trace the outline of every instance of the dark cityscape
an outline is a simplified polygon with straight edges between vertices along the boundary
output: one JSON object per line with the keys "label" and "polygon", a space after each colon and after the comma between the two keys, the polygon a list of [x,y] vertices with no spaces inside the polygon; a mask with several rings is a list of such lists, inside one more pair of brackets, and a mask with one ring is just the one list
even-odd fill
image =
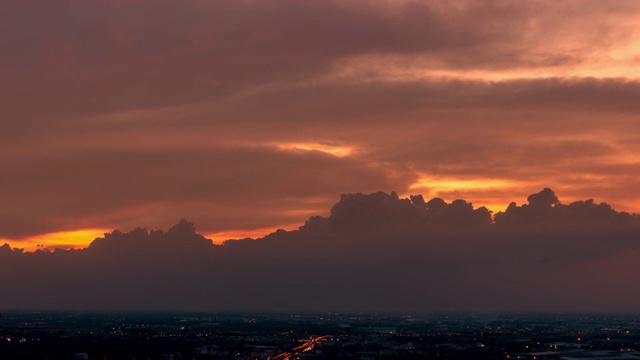
{"label": "dark cityscape", "polygon": [[609,360],[640,359],[640,316],[617,314],[466,314],[385,315],[362,313],[200,313],[68,312],[6,311],[0,321],[0,359],[7,359],[291,359],[560,359],[605,359]]}

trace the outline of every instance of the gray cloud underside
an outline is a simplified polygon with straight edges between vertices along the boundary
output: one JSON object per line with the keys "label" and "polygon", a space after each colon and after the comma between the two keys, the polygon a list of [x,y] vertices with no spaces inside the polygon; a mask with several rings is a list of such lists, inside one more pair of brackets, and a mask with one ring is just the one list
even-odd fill
{"label": "gray cloud underside", "polygon": [[494,223],[486,208],[476,208],[463,200],[447,203],[440,199],[425,201],[420,195],[401,200],[396,194],[376,193],[343,195],[328,217],[313,217],[297,231],[278,231],[262,239],[233,241],[217,246],[196,233],[192,224],[183,220],[166,232],[137,229],[127,233],[116,231],[94,241],[88,249],[50,252],[23,253],[5,246],[0,248],[0,268],[5,275],[0,306],[6,308],[165,309],[217,310],[240,309],[293,310],[365,310],[408,311],[450,310],[537,310],[554,311],[633,310],[640,295],[630,284],[637,280],[636,264],[639,251],[640,219],[635,215],[615,211],[609,205],[591,200],[562,204],[550,189],[529,196],[527,204],[519,206],[513,204],[504,212],[496,214]]}

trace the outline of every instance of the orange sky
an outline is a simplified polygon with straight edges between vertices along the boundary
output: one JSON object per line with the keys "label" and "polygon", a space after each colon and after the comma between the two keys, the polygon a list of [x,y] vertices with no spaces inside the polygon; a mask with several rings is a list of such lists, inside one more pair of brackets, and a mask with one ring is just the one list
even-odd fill
{"label": "orange sky", "polygon": [[552,187],[563,202],[591,198],[629,212],[640,212],[640,101],[640,29],[640,5],[635,2],[572,1],[556,2],[333,1],[293,3],[287,0],[226,2],[183,1],[159,4],[150,0],[115,3],[106,0],[87,3],[63,1],[36,9],[15,1],[6,6],[12,17],[1,25],[0,40],[7,55],[0,60],[1,92],[5,102],[0,112],[0,241],[23,248],[82,246],[112,229],[167,228],[181,218],[192,220],[201,232],[219,241],[224,237],[258,237],[278,228],[294,229],[312,215],[326,215],[342,193],[395,191],[403,196],[417,193],[450,201],[462,198],[497,212],[545,187]]}

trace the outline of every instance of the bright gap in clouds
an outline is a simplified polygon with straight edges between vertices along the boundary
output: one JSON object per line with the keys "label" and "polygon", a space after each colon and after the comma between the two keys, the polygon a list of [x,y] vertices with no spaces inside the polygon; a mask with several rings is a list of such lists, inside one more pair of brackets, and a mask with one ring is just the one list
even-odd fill
{"label": "bright gap in clouds", "polygon": [[325,153],[333,156],[340,157],[345,157],[353,154],[354,148],[350,146],[344,146],[332,145],[313,143],[282,143],[276,145],[278,149],[288,151],[317,151]]}
{"label": "bright gap in clouds", "polygon": [[256,239],[264,237],[280,229],[290,231],[298,229],[304,223],[298,223],[294,224],[291,224],[274,227],[267,227],[251,229],[233,229],[207,234],[203,234],[204,237],[212,240],[214,244],[223,244],[227,240],[233,239],[238,240],[248,238]]}
{"label": "bright gap in clouds", "polygon": [[[484,178],[474,179],[470,179],[447,177],[438,177],[422,175],[419,179],[409,187],[409,189],[423,195],[426,201],[434,197],[441,197],[448,201],[459,199],[473,202],[475,208],[483,206],[494,212],[504,211],[509,203],[513,200],[510,196],[515,188],[522,187],[527,184],[511,180],[503,179],[488,179]],[[497,193],[505,193],[505,198],[487,197],[483,196],[483,199],[475,199],[476,196],[468,196],[473,193]],[[451,198],[451,194],[460,194],[469,193],[469,195]]]}
{"label": "bright gap in clouds", "polygon": [[23,248],[25,252],[32,252],[41,249],[47,249],[52,250],[56,248],[67,249],[76,248],[86,248],[95,238],[103,237],[105,233],[111,232],[111,230],[91,228],[87,229],[81,229],[69,231],[63,231],[36,235],[20,240],[15,240],[0,238],[0,245],[5,243],[14,248]]}
{"label": "bright gap in clouds", "polygon": [[509,187],[514,187],[520,185],[519,183],[513,181],[502,179],[466,179],[443,177],[437,177],[421,176],[419,180],[410,186],[410,189],[428,189],[433,192],[444,191],[469,190],[474,190],[495,189]]}

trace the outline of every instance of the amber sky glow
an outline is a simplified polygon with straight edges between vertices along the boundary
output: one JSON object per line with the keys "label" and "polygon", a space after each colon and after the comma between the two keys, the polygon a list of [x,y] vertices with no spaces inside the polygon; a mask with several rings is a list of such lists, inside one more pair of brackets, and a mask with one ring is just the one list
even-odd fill
{"label": "amber sky glow", "polygon": [[4,239],[0,238],[0,243],[7,243],[13,248],[22,248],[26,252],[31,252],[40,249],[46,249],[53,250],[56,248],[81,248],[87,245],[87,239],[94,239],[102,236],[112,230],[102,229],[79,229],[81,230],[66,231],[43,234],[26,238],[19,241],[15,241],[11,239]]}
{"label": "amber sky glow", "polygon": [[207,234],[202,234],[207,238],[212,240],[216,244],[222,244],[226,241],[230,239],[242,239],[247,237],[256,239],[264,236],[280,229],[287,230],[293,230],[297,229],[301,225],[296,223],[297,224],[283,225],[276,227],[271,227],[255,229],[240,229]]}
{"label": "amber sky glow", "polygon": [[497,212],[546,186],[554,189],[563,202],[593,198],[625,211],[640,212],[640,29],[640,3],[591,1],[324,1],[300,2],[287,0],[202,2],[153,0],[35,3],[9,0],[0,4],[0,80],[0,200],[0,242],[23,248],[83,246],[110,229],[166,228],[182,217],[193,221],[201,232],[219,242],[226,238],[258,237],[279,228],[294,229],[312,215],[326,215],[342,193],[392,191],[405,196],[421,192],[425,198],[464,199]]}

